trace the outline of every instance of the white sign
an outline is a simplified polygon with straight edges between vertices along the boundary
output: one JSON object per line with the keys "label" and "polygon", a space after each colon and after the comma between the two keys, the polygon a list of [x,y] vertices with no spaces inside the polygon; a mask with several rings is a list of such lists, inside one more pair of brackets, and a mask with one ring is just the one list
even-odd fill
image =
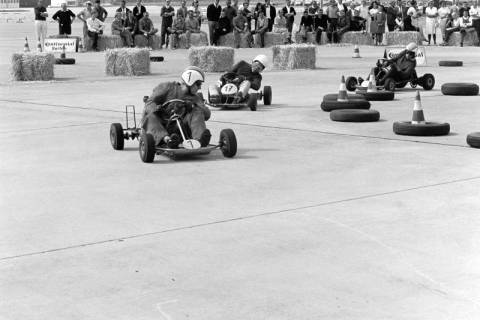
{"label": "white sign", "polygon": [[[420,65],[424,66],[427,64],[425,47],[421,46],[419,46],[416,52],[416,58],[417,66],[421,66]],[[406,48],[404,47],[388,47],[384,50],[386,51],[386,58],[388,59],[392,59],[402,51]]]}
{"label": "white sign", "polygon": [[56,52],[61,53],[63,50],[63,46],[65,46],[65,52],[76,52],[77,50],[77,39],[75,38],[63,38],[57,39],[51,38],[47,38],[44,40],[44,44],[45,52]]}

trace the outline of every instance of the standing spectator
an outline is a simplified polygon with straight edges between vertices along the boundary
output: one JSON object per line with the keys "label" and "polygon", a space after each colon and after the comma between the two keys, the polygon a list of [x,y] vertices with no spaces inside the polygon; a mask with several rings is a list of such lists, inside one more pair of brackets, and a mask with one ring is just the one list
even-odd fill
{"label": "standing spectator", "polygon": [[139,27],[138,29],[139,22],[144,16],[145,11],[146,13],[146,9],[142,4],[142,0],[137,0],[136,6],[133,9],[133,15],[135,22],[135,27],[134,34],[140,34]]}
{"label": "standing spectator", "polygon": [[116,10],[117,13],[121,13],[121,19],[124,23],[126,21],[128,12],[132,11],[130,9],[126,7],[126,1],[124,0],[122,0],[121,3],[120,7]]}
{"label": "standing spectator", "polygon": [[317,1],[313,0],[315,1],[312,1],[311,5],[308,9],[308,14],[312,17],[312,21],[316,16],[319,8]]}
{"label": "standing spectator", "polygon": [[238,15],[239,9],[238,0],[233,0],[233,2],[232,6],[235,10]]}
{"label": "standing spectator", "polygon": [[183,18],[186,19],[188,14],[188,10],[186,6],[186,0],[182,0],[181,3],[181,7],[177,9],[177,18],[180,15],[182,15]]}
{"label": "standing spectator", "polygon": [[164,44],[166,49],[168,47],[169,35],[168,29],[172,27],[173,21],[173,17],[175,14],[175,9],[170,5],[171,1],[170,0],[166,0],[165,4],[161,9],[160,17],[161,16],[162,17],[161,32],[161,48],[162,48]]}
{"label": "standing spectator", "polygon": [[377,25],[377,31],[375,34],[375,44],[377,45],[381,45],[383,41],[383,34],[385,33],[386,21],[386,15],[384,11],[384,7],[380,5],[379,7],[378,5],[378,11],[375,17],[375,18]]}
{"label": "standing spectator", "polygon": [[227,10],[225,9],[227,8],[223,8],[221,12],[219,20],[213,32],[213,43],[214,45],[218,45],[218,40],[220,36],[227,34],[231,32],[232,32],[232,24],[231,24],[229,19],[226,15]]}
{"label": "standing spectator", "polygon": [[476,5],[472,5],[469,11],[469,14],[472,19],[472,25],[475,29],[477,33],[478,38],[480,39],[480,10],[479,1],[477,0]]}
{"label": "standing spectator", "polygon": [[443,42],[445,42],[445,30],[447,19],[451,12],[449,7],[447,7],[446,2],[447,1],[443,1],[441,2],[441,6],[438,10],[439,20],[439,25],[442,36]]}
{"label": "standing spectator", "polygon": [[88,32],[87,23],[86,24],[87,19],[91,17],[91,13],[93,9],[92,10],[92,5],[91,1],[87,1],[85,2],[86,8],[82,10],[78,15],[77,13],[77,18],[81,20],[83,23],[83,34],[84,38],[88,36]]}
{"label": "standing spectator", "polygon": [[214,32],[218,25],[220,17],[222,10],[221,6],[219,4],[219,0],[214,0],[214,2],[207,6],[207,16],[209,32],[209,37],[210,45],[214,45]]}
{"label": "standing spectator", "polygon": [[113,35],[118,35],[122,38],[123,44],[124,46],[133,47],[134,47],[133,42],[132,35],[129,29],[128,30],[125,26],[128,16],[127,12],[125,18],[126,19],[122,19],[122,12],[116,12],[114,21],[113,21],[111,26],[112,34]]}
{"label": "standing spectator", "polygon": [[251,30],[251,23],[253,16],[252,12],[248,9],[249,5],[249,3],[244,1],[243,6],[240,11],[242,11],[243,15],[246,17],[247,21],[247,26],[249,33]]}
{"label": "standing spectator", "polygon": [[198,0],[194,0],[193,3],[193,9],[194,17],[198,20],[199,24],[200,27],[203,19],[202,14],[199,8],[199,4]]}
{"label": "standing spectator", "polygon": [[138,28],[140,33],[146,38],[148,43],[148,47],[152,48],[153,46],[153,35],[155,35],[158,31],[158,29],[154,28],[153,22],[152,21],[149,17],[149,13],[145,12],[142,19],[138,22]]}
{"label": "standing spectator", "polygon": [[233,26],[233,20],[236,15],[237,17],[237,11],[231,4],[231,0],[226,0],[226,5],[225,12],[226,16],[229,20],[231,25]]}
{"label": "standing spectator", "polygon": [[306,6],[302,15],[299,27],[299,31],[298,32],[304,41],[307,41],[308,32],[311,32],[313,27],[313,22],[312,18],[309,14],[308,7]]}
{"label": "standing spectator", "polygon": [[46,37],[47,31],[47,26],[46,19],[48,15],[46,8],[43,3],[43,0],[39,0],[37,5],[38,6],[34,8],[35,18],[35,32],[37,39],[37,47],[39,43],[43,52],[44,46],[44,41]]}
{"label": "standing spectator", "polygon": [[271,32],[273,28],[274,21],[276,17],[276,8],[271,4],[271,0],[265,0],[265,4],[264,9],[265,18],[268,19],[268,31]]}
{"label": "standing spectator", "polygon": [[430,45],[432,36],[433,34],[433,39],[435,46],[436,44],[436,33],[438,20],[437,19],[438,15],[438,11],[437,8],[433,7],[433,1],[429,1],[428,6],[425,11],[426,17],[426,27],[425,27],[427,35],[428,41],[428,45]]}
{"label": "standing spectator", "polygon": [[326,31],[328,27],[328,20],[327,15],[323,15],[323,10],[324,9],[320,8],[317,10],[317,14],[315,17],[313,21],[315,34],[315,40],[318,45],[322,44],[321,43],[321,37],[322,33]]}
{"label": "standing spectator", "polygon": [[462,7],[459,8],[459,17],[463,18],[464,17],[464,13],[466,10],[468,14],[469,13],[470,7],[468,7],[468,4],[465,0],[462,4]]}
{"label": "standing spectator", "polygon": [[[242,10],[233,20],[234,43],[234,48],[240,48],[242,36],[247,35],[247,39],[250,35],[250,32],[248,26],[248,22],[244,12]],[[250,45],[250,39],[246,40],[249,42],[249,47]]]}
{"label": "standing spectator", "polygon": [[265,17],[265,5],[260,2],[258,2],[255,7],[254,10],[253,14],[254,24],[254,28],[256,28],[257,22],[259,16],[259,12],[262,11],[263,11]]}
{"label": "standing spectator", "polygon": [[376,19],[377,13],[379,12],[378,7],[378,3],[375,1],[374,0],[369,8],[369,13],[370,17],[369,22],[369,32],[370,32],[375,43],[377,43],[376,35],[378,30],[378,25]]}
{"label": "standing spectator", "polygon": [[291,38],[294,21],[295,16],[296,12],[293,6],[291,6],[291,2],[290,0],[286,0],[286,5],[287,6],[283,7],[282,12],[286,19],[286,25],[289,35],[288,42],[291,43]]}
{"label": "standing spectator", "polygon": [[105,9],[105,8],[100,5],[100,0],[95,0],[95,4],[94,8],[97,12],[97,19],[103,22],[104,22],[108,15],[108,13]]}
{"label": "standing spectator", "polygon": [[105,26],[104,22],[97,18],[98,14],[95,8],[92,12],[91,17],[87,19],[88,36],[92,39],[93,39],[92,48],[94,51],[98,51],[98,39],[99,35],[103,33]]}
{"label": "standing spectator", "polygon": [[395,1],[391,1],[386,8],[385,12],[387,17],[387,23],[388,31],[392,32],[395,28],[395,20],[399,11],[396,5]]}
{"label": "standing spectator", "polygon": [[180,35],[185,33],[186,29],[184,20],[183,15],[178,15],[175,19],[172,26],[169,30],[169,34],[173,34],[171,46],[172,49],[176,49],[178,45]]}
{"label": "standing spectator", "polygon": [[190,47],[191,40],[190,42],[192,32],[193,33],[201,33],[200,29],[200,25],[197,18],[195,17],[194,12],[194,8],[192,7],[188,9],[188,16],[185,22],[186,36],[186,48]]}
{"label": "standing spectator", "polygon": [[59,35],[67,35],[67,36],[71,34],[71,25],[72,23],[75,19],[75,15],[71,10],[67,9],[67,5],[65,2],[61,4],[61,10],[58,10],[52,17],[53,20],[57,20],[59,24]]}
{"label": "standing spectator", "polygon": [[333,43],[333,34],[336,32],[337,28],[339,12],[339,8],[335,2],[335,0],[330,0],[329,5],[327,8],[328,27],[327,32],[327,37],[330,43]]}
{"label": "standing spectator", "polygon": [[258,34],[260,39],[260,45],[262,48],[266,45],[265,44],[264,36],[268,29],[268,20],[265,16],[265,15],[262,9],[258,13],[257,22],[255,28],[255,30],[251,33],[254,34]]}
{"label": "standing spectator", "polygon": [[460,25],[461,41],[460,46],[463,47],[464,40],[466,33],[467,30],[473,29],[473,23],[472,19],[469,15],[469,11],[465,10],[463,12],[463,16],[464,17],[460,18]]}

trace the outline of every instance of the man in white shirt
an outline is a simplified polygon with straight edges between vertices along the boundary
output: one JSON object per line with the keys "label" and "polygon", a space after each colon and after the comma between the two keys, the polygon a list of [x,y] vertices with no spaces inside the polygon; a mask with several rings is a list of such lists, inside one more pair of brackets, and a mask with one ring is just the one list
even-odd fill
{"label": "man in white shirt", "polygon": [[99,34],[102,34],[105,27],[105,26],[104,22],[103,22],[96,17],[98,17],[98,13],[95,9],[93,10],[92,11],[92,16],[89,18],[87,20],[88,36],[93,39],[92,48],[94,51],[98,51],[98,38]]}
{"label": "man in white shirt", "polygon": [[480,39],[480,8],[479,1],[477,0],[476,5],[472,5],[469,11],[469,14],[472,19],[472,25],[475,29],[477,33],[478,38]]}

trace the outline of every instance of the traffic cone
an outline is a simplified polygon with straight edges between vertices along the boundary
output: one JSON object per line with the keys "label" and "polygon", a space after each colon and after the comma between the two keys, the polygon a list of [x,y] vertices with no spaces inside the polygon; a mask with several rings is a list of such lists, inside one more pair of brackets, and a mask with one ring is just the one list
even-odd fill
{"label": "traffic cone", "polygon": [[337,101],[348,101],[347,92],[345,83],[345,79],[343,75],[342,74],[341,82],[339,88],[338,96],[337,97]]}
{"label": "traffic cone", "polygon": [[37,50],[38,52],[42,52],[42,46],[40,42],[40,39],[38,39],[37,44]]}
{"label": "traffic cone", "polygon": [[80,37],[78,45],[78,51],[80,52],[84,52],[84,47],[82,37]]}
{"label": "traffic cone", "polygon": [[423,110],[421,105],[421,101],[419,92],[417,89],[417,93],[414,101],[414,105],[412,119],[411,123],[414,124],[425,124],[425,120]]}
{"label": "traffic cone", "polygon": [[60,56],[61,59],[65,59],[66,57],[65,49],[65,45],[63,45],[62,50],[62,52]]}
{"label": "traffic cone", "polygon": [[27,37],[25,37],[24,52],[30,52],[30,50],[28,42]]}
{"label": "traffic cone", "polygon": [[361,58],[359,51],[358,45],[355,45],[354,50],[353,58]]}
{"label": "traffic cone", "polygon": [[375,77],[373,70],[372,71],[369,78],[369,82],[367,90],[367,92],[377,92],[377,89]]}

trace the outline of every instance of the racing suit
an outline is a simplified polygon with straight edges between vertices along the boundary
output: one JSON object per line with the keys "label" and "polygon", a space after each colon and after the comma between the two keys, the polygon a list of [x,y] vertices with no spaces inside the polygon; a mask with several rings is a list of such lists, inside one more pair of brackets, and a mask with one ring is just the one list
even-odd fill
{"label": "racing suit", "polygon": [[[259,90],[261,86],[262,76],[257,72],[252,72],[252,65],[242,60],[235,64],[229,72],[230,73],[235,73],[240,82],[238,85],[239,91],[242,95],[242,98],[246,98],[249,90],[251,88],[255,90]],[[219,91],[219,86],[212,86],[210,94],[213,95],[220,95]]]}
{"label": "racing suit", "polygon": [[416,64],[416,60],[414,59],[411,60],[407,58],[407,50],[403,50],[395,57],[391,59],[392,62],[390,70],[378,81],[383,82],[389,77],[399,80],[407,80],[411,79],[416,74],[415,70]]}
{"label": "racing suit", "polygon": [[141,122],[141,126],[147,133],[151,133],[154,137],[156,145],[160,145],[163,141],[164,137],[170,134],[166,128],[167,121],[173,113],[172,108],[162,108],[162,105],[166,102],[173,99],[178,99],[190,102],[192,105],[192,109],[186,113],[181,122],[187,126],[191,132],[192,138],[201,142],[202,136],[206,130],[205,121],[209,119],[210,115],[210,110],[204,104],[203,99],[197,95],[185,94],[181,89],[182,84],[178,82],[166,82],[160,84],[154,88],[152,93],[145,103],[144,111]]}

